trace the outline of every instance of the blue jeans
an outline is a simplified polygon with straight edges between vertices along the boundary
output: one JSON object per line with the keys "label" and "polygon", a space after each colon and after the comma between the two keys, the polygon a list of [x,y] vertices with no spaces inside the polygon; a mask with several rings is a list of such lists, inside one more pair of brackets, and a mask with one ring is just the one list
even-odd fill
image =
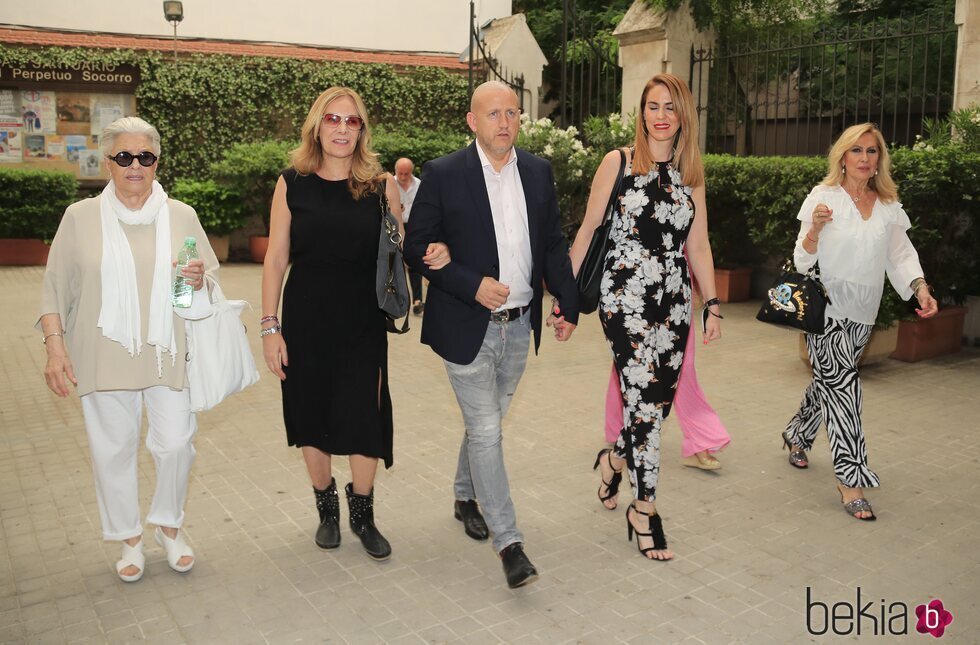
{"label": "blue jeans", "polygon": [[447,372],[463,415],[465,432],[461,446],[454,488],[455,499],[463,501],[476,498],[492,535],[492,545],[496,553],[513,543],[524,541],[516,526],[516,517],[503,458],[501,421],[508,408],[526,365],[530,336],[530,313],[526,312],[519,318],[503,324],[490,322],[481,348],[475,359],[466,366],[445,361]]}

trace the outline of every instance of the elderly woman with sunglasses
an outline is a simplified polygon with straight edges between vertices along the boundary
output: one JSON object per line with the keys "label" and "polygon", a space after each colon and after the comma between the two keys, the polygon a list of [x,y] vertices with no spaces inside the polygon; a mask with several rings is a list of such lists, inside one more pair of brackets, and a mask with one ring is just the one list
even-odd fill
{"label": "elderly woman with sunglasses", "polygon": [[[169,198],[155,178],[160,151],[160,135],[152,125],[134,116],[113,121],[101,134],[101,148],[111,179],[101,195],[72,204],[67,209],[52,244],[45,273],[37,327],[41,330],[47,355],[45,377],[48,386],[57,396],[68,397],[73,386],[79,396],[90,448],[103,535],[106,540],[123,541],[122,556],[115,566],[120,579],[129,583],[141,579],[145,567],[139,502],[137,457],[144,406],[148,416],[147,446],[156,464],[156,487],[146,522],[156,525],[155,539],[165,550],[170,568],[181,573],[190,570],[196,560],[182,533],[188,478],[195,454],[192,442],[197,428],[185,376],[185,335],[182,317],[201,317],[211,310],[205,290],[205,275],[213,276],[219,265],[192,207]],[[172,303],[175,257],[189,236],[196,239],[201,259],[190,261],[180,272],[195,291],[190,309],[176,309]]]}

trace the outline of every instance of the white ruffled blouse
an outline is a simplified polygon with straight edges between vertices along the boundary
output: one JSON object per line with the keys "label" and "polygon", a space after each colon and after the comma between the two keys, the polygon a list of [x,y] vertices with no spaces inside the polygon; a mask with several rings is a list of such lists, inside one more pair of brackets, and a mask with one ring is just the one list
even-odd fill
{"label": "white ruffled blouse", "polygon": [[[914,295],[910,285],[913,280],[924,275],[917,254],[906,232],[912,225],[900,202],[885,203],[876,199],[870,219],[864,220],[852,199],[841,186],[817,185],[808,195],[797,216],[801,225],[794,252],[794,261],[798,271],[804,272],[819,262],[820,275],[830,300],[825,312],[826,318],[843,319],[866,324],[874,324],[882,297],[886,273],[897,294],[907,301]],[[813,209],[822,202],[832,210],[832,220],[821,230],[816,254],[811,255],[803,247],[803,241],[811,226]]]}

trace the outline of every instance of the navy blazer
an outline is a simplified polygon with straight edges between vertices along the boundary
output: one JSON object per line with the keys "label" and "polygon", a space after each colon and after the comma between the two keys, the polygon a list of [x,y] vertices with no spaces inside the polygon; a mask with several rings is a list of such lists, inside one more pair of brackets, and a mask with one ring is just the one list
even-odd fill
{"label": "navy blazer", "polygon": [[[472,362],[480,350],[490,321],[490,311],[474,299],[484,276],[500,279],[494,224],[482,166],[475,142],[466,148],[425,164],[406,233],[404,256],[412,270],[425,276],[430,282],[420,340],[447,361],[464,365]],[[567,321],[578,324],[578,291],[571,269],[567,244],[562,231],[551,163],[515,147],[518,169],[526,201],[532,268],[533,299],[530,304],[535,353],[540,343],[542,320],[542,302],[544,282],[559,301],[562,313]],[[422,261],[428,244],[439,241],[450,247],[451,263],[439,270],[430,270]]]}

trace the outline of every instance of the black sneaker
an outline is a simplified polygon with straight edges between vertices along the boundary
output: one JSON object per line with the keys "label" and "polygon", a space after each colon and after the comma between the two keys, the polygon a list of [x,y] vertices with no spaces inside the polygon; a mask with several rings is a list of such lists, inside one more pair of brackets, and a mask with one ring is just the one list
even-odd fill
{"label": "black sneaker", "polygon": [[412,308],[413,313],[416,315],[421,315],[424,311],[424,304],[420,301],[416,301]]}

